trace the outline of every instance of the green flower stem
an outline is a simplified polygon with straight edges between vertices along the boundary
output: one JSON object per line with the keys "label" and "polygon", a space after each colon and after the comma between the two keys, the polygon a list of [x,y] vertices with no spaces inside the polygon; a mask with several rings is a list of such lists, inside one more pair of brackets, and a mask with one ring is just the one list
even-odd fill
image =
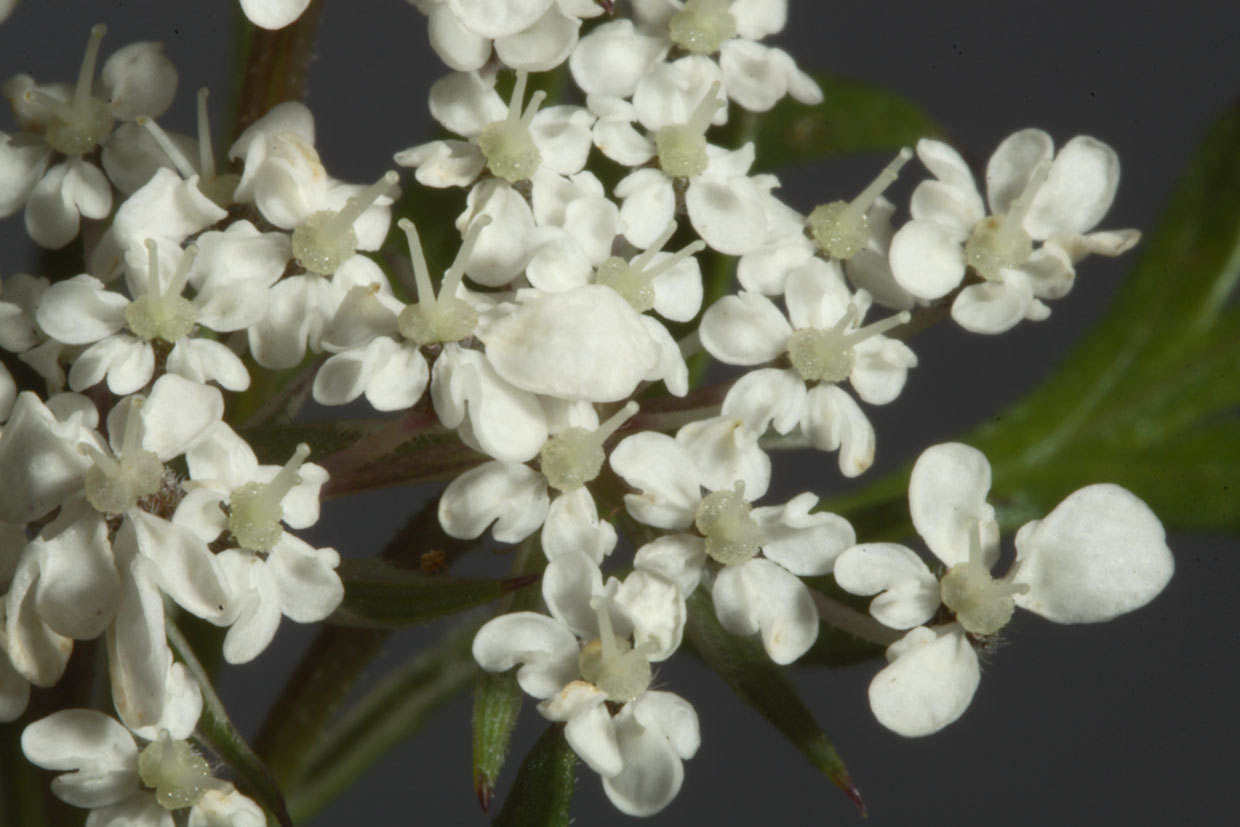
{"label": "green flower stem", "polygon": [[317,28],[322,8],[322,0],[314,0],[294,23],[280,30],[270,31],[255,27],[238,9],[237,70],[234,76],[234,119],[231,131],[233,139],[278,103],[304,99],[309,68],[312,59]]}

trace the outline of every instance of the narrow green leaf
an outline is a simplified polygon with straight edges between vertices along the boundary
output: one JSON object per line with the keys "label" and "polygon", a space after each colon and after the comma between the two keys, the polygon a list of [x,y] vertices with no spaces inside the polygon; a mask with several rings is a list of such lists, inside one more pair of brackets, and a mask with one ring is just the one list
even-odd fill
{"label": "narrow green leaf", "polygon": [[421,653],[387,677],[371,690],[316,742],[305,758],[303,771],[291,787],[289,797],[290,809],[297,823],[303,823],[347,789],[357,777],[396,745],[417,733],[439,709],[465,692],[475,681],[478,669],[472,658],[471,643],[480,623],[471,620],[451,631],[432,647]]}
{"label": "narrow green leaf", "polygon": [[705,589],[698,588],[688,601],[689,615],[686,630],[687,639],[710,667],[722,677],[739,697],[759,712],[817,768],[848,795],[864,816],[866,810],[859,791],[841,758],[802,700],[782,669],[771,661],[756,638],[741,638],[727,632],[718,622],[712,602]]}
{"label": "narrow green leaf", "polygon": [[292,827],[292,822],[281,791],[273,776],[231,722],[226,710],[211,684],[210,679],[175,623],[169,617],[166,628],[169,645],[194,679],[198,682],[203,698],[203,709],[196,731],[196,737],[235,773],[235,783],[239,790],[254,799],[276,817],[281,827]]}
{"label": "narrow green leaf", "polygon": [[482,673],[479,677],[474,696],[472,728],[473,732],[473,778],[476,795],[483,811],[489,811],[496,784],[506,758],[508,747],[522,703],[523,694],[516,680],[515,671],[502,674]]}
{"label": "narrow green leaf", "polygon": [[[483,811],[488,811],[500,773],[504,764],[523,698],[513,670],[503,675],[480,672],[474,698],[472,729],[473,739],[473,779],[477,798]],[[541,550],[537,534],[520,543],[514,555],[509,572],[512,579],[539,576],[545,567],[547,559]],[[497,606],[496,615],[522,611],[536,611],[543,601],[538,589],[522,589],[504,596]]]}
{"label": "narrow green leaf", "polygon": [[400,628],[424,623],[487,603],[536,581],[536,575],[504,579],[458,578],[445,574],[428,574],[420,570],[402,568],[382,559],[343,559],[338,570],[345,587],[344,601],[326,622],[333,625],[369,628]]}
{"label": "narrow green leaf", "polygon": [[[1168,527],[1192,530],[1240,532],[1240,509],[1235,508],[1235,492],[1240,490],[1240,420],[1233,415],[1240,402],[1240,309],[1231,300],[1240,272],[1240,109],[1232,108],[1208,132],[1155,232],[1143,244],[1142,252],[1108,312],[1044,383],[1007,411],[961,438],[984,452],[991,461],[994,482],[991,497],[1006,530],[1045,514],[1073,490],[1094,482],[1113,482],[1127,487],[1151,505]],[[908,466],[859,492],[828,504],[827,508],[848,517],[869,541],[911,535],[906,502]]]}
{"label": "narrow green leaf", "polygon": [[838,77],[815,74],[815,78],[823,89],[824,101],[810,107],[787,96],[759,120],[754,136],[757,155],[756,168],[771,171],[790,165],[848,153],[894,150],[915,144],[919,138],[940,136],[943,132],[924,110],[900,95],[859,81]]}
{"label": "narrow green leaf", "polygon": [[502,809],[492,823],[497,827],[567,827],[571,822],[571,804],[575,779],[576,756],[565,740],[562,724],[554,724],[547,729],[524,759]]}

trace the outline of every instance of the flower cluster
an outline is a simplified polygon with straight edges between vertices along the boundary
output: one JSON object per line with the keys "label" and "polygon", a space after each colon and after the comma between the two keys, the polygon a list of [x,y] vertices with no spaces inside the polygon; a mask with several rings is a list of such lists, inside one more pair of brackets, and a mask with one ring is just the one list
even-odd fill
{"label": "flower cluster", "polygon": [[[189,807],[189,824],[262,823],[259,813],[185,746],[202,700],[169,649],[164,625],[171,606],[225,629],[224,659],[246,663],[269,646],[282,616],[303,624],[327,619],[344,598],[335,549],[314,547],[291,533],[315,524],[327,473],[299,443],[283,465],[261,465],[244,429],[225,422],[226,397],[248,391],[255,371],[301,370],[314,401],[332,407],[363,399],[378,412],[416,412],[475,453],[438,499],[438,522],[453,539],[536,540],[543,554],[542,607],[489,620],[472,644],[479,666],[516,676],[625,814],[653,815],[674,800],[699,741],[699,720],[687,699],[652,686],[654,666],[678,652],[695,590],[708,590],[719,624],[737,636],[757,635],[772,662],[789,665],[807,652],[820,634],[820,598],[804,579],[832,574],[846,591],[876,597],[872,614],[903,635],[869,693],[878,720],[905,736],[933,733],[962,714],[979,680],[977,648],[1002,629],[1017,605],[1061,623],[1102,621],[1152,600],[1173,571],[1159,522],[1135,496],[1115,486],[1089,486],[1016,535],[1017,561],[996,580],[998,541],[985,458],[965,445],[934,446],[918,462],[908,491],[914,524],[947,571],[940,578],[904,546],[859,542],[852,526],[807,491],[781,504],[756,505],[771,487],[771,434],[837,455],[841,474],[854,478],[873,465],[878,438],[862,406],[894,403],[919,359],[906,341],[914,315],[942,304],[966,331],[993,334],[1047,315],[1087,253],[1119,254],[1137,241],[1136,231],[1093,232],[1115,196],[1119,161],[1095,138],[1075,137],[1057,152],[1045,132],[1024,129],[1002,142],[986,168],[989,214],[965,163],[948,144],[923,139],[915,152],[934,178],[917,185],[905,225],[882,194],[915,153],[905,149],[861,195],[801,214],[776,197],[777,178],[754,170],[755,145],[711,143],[731,117],[767,111],[786,96],[813,105],[822,93],[786,52],[760,42],[787,24],[784,0],[638,0],[625,20],[592,0],[420,0],[432,47],[451,71],[430,87],[430,113],[451,136],[395,153],[416,186],[460,191],[456,258],[441,275],[431,271],[415,224],[402,218],[412,279],[390,278],[378,260],[401,191],[395,170],[366,185],[332,178],[315,148],[315,119],[302,103],[283,102],[249,125],[228,148],[229,172],[217,167],[202,91],[197,138],[165,132],[155,121],[176,95],[176,73],[156,43],[126,45],[95,71],[105,27],[93,28],[74,87],[17,76],[4,85],[20,132],[0,135],[0,216],[22,211],[32,240],[53,249],[83,238],[86,268],[65,281],[14,275],[0,297],[0,344],[41,376],[46,393],[22,390],[0,372],[0,440],[1,718],[20,716],[30,689],[58,682],[77,641],[104,638],[118,722],[98,712],[66,709],[27,727],[22,747],[37,765],[76,772],[53,783],[62,799],[138,824],[170,824],[167,810]],[[692,397],[688,359],[699,353],[748,370],[709,401]],[[706,305],[701,257],[735,257],[740,289]],[[272,29],[294,21],[307,3],[241,0],[253,22]],[[562,67],[584,103],[548,104],[539,76]],[[591,161],[623,169],[609,188]]]}

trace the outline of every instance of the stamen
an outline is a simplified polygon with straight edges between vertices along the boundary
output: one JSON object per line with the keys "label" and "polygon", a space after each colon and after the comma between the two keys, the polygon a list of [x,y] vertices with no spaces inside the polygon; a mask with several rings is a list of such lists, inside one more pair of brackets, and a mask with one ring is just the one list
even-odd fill
{"label": "stamen", "polygon": [[108,103],[91,96],[93,78],[101,41],[106,31],[106,26],[98,24],[92,30],[81,66],[77,83],[71,100],[66,104],[41,91],[31,90],[25,94],[28,101],[37,101],[54,115],[45,129],[44,136],[49,146],[68,156],[82,155],[90,151],[110,133],[115,120]]}
{"label": "stamen", "polygon": [[550,486],[566,493],[577,490],[597,477],[605,460],[604,443],[640,408],[636,402],[630,401],[593,431],[573,427],[565,429],[545,443],[540,452],[540,467]]}
{"label": "stamen", "polygon": [[655,297],[653,280],[683,260],[705,248],[705,242],[698,240],[652,267],[648,266],[653,257],[660,253],[677,229],[677,223],[672,221],[662,235],[630,263],[615,255],[605,260],[596,270],[595,283],[610,287],[623,297],[637,312],[643,313],[653,308]]}
{"label": "stamen", "polygon": [[94,73],[101,42],[107,31],[106,24],[96,24],[92,29],[80,69],[72,104],[74,109],[80,112],[85,109],[91,97]]}
{"label": "stamen", "polygon": [[398,316],[397,327],[402,336],[420,346],[429,344],[459,341],[472,335],[477,324],[477,313],[467,302],[455,297],[466,267],[483,229],[491,224],[491,217],[483,215],[474,221],[464,239],[453,264],[445,274],[438,297],[435,294],[416,228],[409,220],[403,219],[397,223],[406,233],[413,263],[418,301],[405,307]]}
{"label": "stamen", "polygon": [[254,482],[248,483],[235,489],[230,498],[229,528],[241,547],[254,551],[269,552],[282,535],[281,521],[283,517],[282,499],[302,480],[297,473],[310,452],[309,446],[303,443],[297,446],[293,456],[280,470],[270,482],[265,484]]}
{"label": "stamen", "polygon": [[189,160],[176,145],[162,128],[150,118],[144,115],[135,119],[135,123],[148,131],[161,149],[173,163],[182,178],[187,179],[198,174]]}
{"label": "stamen", "polygon": [[846,260],[860,252],[870,240],[871,234],[866,214],[880,196],[897,178],[900,170],[912,158],[913,152],[907,147],[902,149],[895,159],[884,168],[871,184],[850,202],[838,201],[816,207],[810,215],[808,221],[811,233],[822,249],[836,259]]}
{"label": "stamen", "polygon": [[202,178],[207,180],[215,178],[215,163],[207,105],[209,90],[205,87],[200,89],[197,95],[197,121],[199,152],[199,167]]}
{"label": "stamen", "polygon": [[148,254],[147,292],[133,300],[125,309],[124,316],[127,326],[137,335],[147,340],[160,339],[170,343],[178,341],[192,331],[196,318],[196,311],[192,303],[181,295],[187,280],[189,270],[198,252],[197,246],[192,244],[186,248],[167,288],[163,290],[159,277],[158,248],[153,240],[148,239],[145,243]]}
{"label": "stamen", "polygon": [[387,194],[399,181],[399,175],[393,171],[388,171],[377,181],[357,196],[349,199],[340,211],[325,210],[312,215],[295,229],[292,236],[293,254],[307,271],[327,276],[335,272],[343,261],[353,256],[357,249],[357,237],[352,224],[380,197]]}
{"label": "stamen", "polygon": [[487,160],[488,169],[496,176],[512,183],[527,179],[537,171],[541,164],[541,154],[534,142],[530,129],[532,121],[546,95],[542,90],[536,91],[522,115],[522,103],[529,74],[524,70],[519,70],[510,101],[506,118],[486,125],[478,135],[478,145]]}

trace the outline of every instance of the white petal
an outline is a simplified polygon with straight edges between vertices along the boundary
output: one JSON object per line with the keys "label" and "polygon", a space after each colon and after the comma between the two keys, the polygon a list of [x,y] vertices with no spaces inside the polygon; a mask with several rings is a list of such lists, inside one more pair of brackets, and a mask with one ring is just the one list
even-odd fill
{"label": "white petal", "polygon": [[147,568],[161,589],[183,608],[199,617],[218,623],[224,620],[230,601],[223,574],[219,568],[215,556],[192,530],[136,509],[128,513],[115,542],[132,544],[153,565]]}
{"label": "white petal", "polygon": [[40,619],[35,603],[39,576],[38,562],[35,554],[24,554],[20,559],[5,597],[5,633],[4,646],[12,666],[25,680],[37,686],[52,686],[60,679],[73,648],[73,640],[56,633]]}
{"label": "white petal", "polygon": [[959,443],[944,443],[927,448],[915,463],[909,479],[909,509],[913,524],[931,551],[948,567],[968,561],[972,542],[976,540],[979,529],[985,565],[990,568],[998,558],[998,528],[993,509],[986,501],[991,481],[991,469],[985,456],[975,448]]}
{"label": "white petal", "polygon": [[603,95],[625,98],[632,97],[641,76],[667,53],[668,42],[649,30],[635,28],[631,20],[619,19],[598,26],[580,40],[569,60],[569,66],[577,86],[588,95]]}
{"label": "white petal", "polygon": [[438,80],[430,87],[429,104],[432,116],[447,129],[465,137],[473,137],[479,134],[487,124],[503,119],[506,115],[506,107],[494,89],[494,78],[485,78],[476,73],[454,73]]}
{"label": "white petal", "polygon": [[700,332],[703,345],[712,356],[726,364],[755,365],[772,360],[785,352],[792,329],[788,321],[770,299],[755,293],[740,291],[737,295],[724,297],[708,308],[701,321]]}
{"label": "white petal", "polygon": [[74,157],[48,171],[30,193],[25,214],[26,227],[32,239],[43,247],[57,249],[66,245],[77,235],[81,216],[97,219],[108,216],[112,205],[112,187],[102,172],[91,164]]}
{"label": "white petal", "polygon": [[836,559],[833,574],[839,586],[850,593],[861,595],[878,595],[870,604],[870,613],[886,626],[896,629],[909,629],[931,620],[940,605],[939,582],[920,557],[906,547],[892,543],[871,543],[855,546],[846,550]]}
{"label": "white petal", "polygon": [[281,618],[278,587],[268,567],[253,554],[239,549],[225,549],[216,557],[227,576],[233,593],[232,610],[234,614],[222,648],[225,659],[230,664],[248,663],[264,651],[273,640]]}
{"label": "white petal", "polygon": [[52,791],[61,799],[74,806],[96,808],[120,801],[141,788],[137,769],[138,749],[130,733],[112,717],[91,709],[64,709],[26,726],[21,735],[22,749],[29,761],[45,769],[70,771],[52,780]]}
{"label": "white petal", "polygon": [[693,227],[704,241],[713,249],[728,255],[742,255],[758,249],[766,239],[767,225],[760,192],[751,179],[740,176],[723,180],[714,180],[705,174],[691,181],[685,195],[686,206]]}
{"label": "white petal", "polygon": [[1077,136],[1068,142],[1057,155],[1046,180],[1039,190],[1024,224],[1031,236],[1038,239],[1044,239],[1058,234],[1075,235],[1084,233],[1096,226],[1111,206],[1118,186],[1120,172],[1118,156],[1111,147],[1091,137]]}
{"label": "white petal", "polygon": [[652,572],[676,583],[684,597],[691,595],[701,581],[706,559],[704,541],[701,537],[687,534],[663,535],[638,549],[633,560],[634,569]]}
{"label": "white petal", "polygon": [[243,362],[233,351],[221,342],[215,340],[187,338],[177,343],[166,359],[166,368],[170,375],[177,375],[197,383],[216,382],[225,389],[236,392],[249,388],[250,378]]}
{"label": "white petal", "polygon": [[547,438],[545,415],[536,397],[524,390],[514,387],[499,376],[489,360],[477,351],[448,346],[444,348],[435,364],[431,379],[431,393],[436,413],[446,427],[457,428],[467,444],[495,458],[512,462],[524,462],[535,457]]}
{"label": "white petal", "polygon": [[497,55],[504,64],[513,68],[536,72],[548,71],[558,66],[566,60],[578,42],[578,34],[581,24],[579,19],[566,16],[553,6],[532,25],[517,33],[496,38],[494,46]]}
{"label": "white petal", "polygon": [[465,27],[446,3],[436,3],[428,16],[428,37],[433,50],[448,67],[459,72],[468,72],[482,69],[491,53],[491,40],[476,33]]}
{"label": "white petal", "polygon": [[43,292],[35,316],[39,325],[49,336],[67,344],[86,344],[100,340],[121,330],[125,326],[124,311],[130,302],[122,294],[106,290],[102,282],[85,273],[52,285]]}
{"label": "white petal", "polygon": [[595,118],[589,111],[581,107],[564,105],[540,109],[530,125],[530,134],[541,154],[544,167],[562,175],[572,175],[582,171],[592,143],[592,128]]}
{"label": "white petal", "polygon": [[603,402],[625,399],[658,364],[660,353],[637,312],[612,289],[598,285],[587,285],[566,293],[549,294],[524,302],[515,312],[495,323],[486,333],[487,356],[498,374],[509,382],[526,391],[558,397]]}
{"label": "white petal", "polygon": [[690,456],[697,478],[703,487],[713,491],[731,489],[738,480],[745,484],[744,497],[750,500],[758,499],[766,493],[771,480],[771,466],[769,458],[758,445],[758,434],[747,427],[744,421],[735,417],[720,416],[687,424],[677,432],[676,440]]}
{"label": "white petal", "polygon": [[535,226],[532,212],[526,200],[505,182],[495,178],[486,178],[479,182],[470,192],[467,198],[467,210],[457,218],[456,227],[463,235],[479,216],[488,215],[493,222],[480,231],[477,242],[466,270],[468,277],[481,285],[496,287],[505,285],[521,272],[528,260],[531,251],[528,246],[529,236]]}
{"label": "white petal", "polygon": [[571,493],[558,495],[551,503],[541,534],[542,549],[549,560],[571,551],[584,552],[598,565],[613,550],[617,542],[616,530],[610,523],[599,519],[594,499],[588,490],[583,487]]}
{"label": "white petal", "polygon": [[1039,129],[1024,129],[1010,135],[998,146],[988,161],[986,172],[987,199],[994,215],[1005,215],[1010,211],[1012,204],[1025,190],[1035,169],[1043,160],[1048,161],[1054,156],[1054,143],[1049,134]]}
{"label": "white petal", "polygon": [[398,344],[390,339],[382,338],[372,343],[371,348],[379,353],[377,364],[366,388],[366,399],[375,409],[381,411],[396,411],[411,408],[421,399],[429,380],[429,368],[419,349],[409,344]]}
{"label": "white petal", "polygon": [[671,179],[659,169],[643,168],[635,171],[617,183],[614,193],[616,197],[622,199],[620,215],[624,234],[628,241],[640,249],[646,249],[662,234],[675,215],[676,201]]}
{"label": "white petal", "polygon": [[701,489],[691,456],[674,438],[660,433],[644,432],[623,439],[613,450],[610,459],[611,468],[627,483],[641,493],[624,495],[626,507],[636,520],[658,528],[679,529],[692,525],[697,506],[701,499]]}
{"label": "white petal", "polygon": [[619,773],[603,779],[604,790],[612,804],[623,813],[633,816],[648,816],[660,812],[674,799],[683,783],[683,765],[663,733],[651,727],[644,726],[631,716],[627,705],[614,720],[615,735],[623,761],[623,769]]}
{"label": "white petal", "polygon": [[651,572],[638,569],[628,575],[615,595],[615,602],[627,613],[633,624],[633,640],[635,646],[648,645],[647,656],[652,663],[665,660],[677,650],[682,640],[686,618],[685,598],[676,582]]}
{"label": "white petal", "polygon": [[494,38],[516,33],[535,23],[552,4],[552,0],[447,0],[450,7],[466,27],[485,37]]}
{"label": "white petal", "polygon": [[336,569],[339,564],[339,554],[333,548],[316,548],[285,531],[268,558],[267,564],[279,590],[281,612],[297,623],[310,623],[323,620],[337,608],[344,597],[344,588]]}
{"label": "white petal", "polygon": [[717,576],[712,592],[718,619],[724,628],[736,635],[749,635],[760,631],[765,649],[775,663],[786,664],[793,662],[808,650],[817,638],[820,623],[818,613],[808,589],[801,580],[773,562],[760,558],[754,558],[748,562],[724,568]]}
{"label": "white petal", "polygon": [[620,772],[623,764],[617,743],[611,714],[605,705],[606,693],[591,684],[578,680],[567,685],[558,695],[539,704],[539,712],[549,719],[566,721],[565,737],[570,746],[592,770],[606,777]]}
{"label": "white petal", "polygon": [[515,543],[528,536],[542,524],[549,506],[545,480],[541,474],[519,463],[493,461],[459,475],[450,483],[441,496],[438,509],[440,523],[449,536],[465,539],[477,538],[494,522],[493,535],[501,542]]}
{"label": "white petal", "polygon": [[842,551],[856,542],[854,529],[843,517],[824,511],[812,512],[819,500],[813,493],[804,493],[795,497],[782,507],[755,508],[750,515],[763,531],[762,549],[764,556],[798,576],[816,576],[830,573],[835,560]]}
{"label": "white petal", "polygon": [[840,451],[839,468],[846,477],[854,477],[866,471],[873,464],[875,452],[875,434],[871,423],[851,396],[835,385],[823,383],[808,391],[801,428],[810,442],[817,450]]}
{"label": "white petal", "polygon": [[136,42],[120,48],[109,57],[101,70],[100,79],[109,92],[111,111],[117,118],[131,120],[143,115],[153,118],[161,116],[173,102],[177,85],[177,74],[174,63],[163,55],[163,44],[156,42]]}
{"label": "white petal", "polygon": [[172,658],[166,641],[163,598],[148,569],[154,565],[142,557],[136,557],[122,575],[124,587],[114,623],[107,631],[106,639],[113,700],[121,720],[129,726],[140,727],[156,723],[162,718],[166,695],[165,683]]}
{"label": "white petal", "polygon": [[52,155],[50,148],[35,142],[27,144],[16,142],[6,133],[0,132],[0,217],[6,217],[13,214],[25,204],[31,192],[42,178],[48,162]]}
{"label": "white petal", "polygon": [[924,299],[935,299],[947,294],[960,284],[965,272],[965,260],[963,248],[942,225],[934,222],[914,220],[905,224],[893,237],[889,257],[892,273],[897,283],[914,296]]}
{"label": "white petal", "polygon": [[74,639],[92,639],[100,635],[111,621],[120,598],[121,582],[113,558],[108,536],[108,527],[99,513],[78,500],[74,507],[66,507],[57,521],[28,547],[27,553],[36,555],[40,572],[35,603],[40,618],[55,632]]}
{"label": "white petal", "polygon": [[1145,605],[1162,591],[1174,571],[1174,560],[1166,543],[1164,529],[1155,514],[1136,496],[1116,485],[1098,483],[1072,493],[1042,520],[1023,525],[1016,537],[1018,567],[1016,582],[1030,585],[1029,593],[1013,595],[1017,604],[1058,623],[1101,622]]}
{"label": "white petal", "polygon": [[484,670],[501,673],[519,664],[517,679],[523,690],[535,698],[547,698],[556,694],[578,676],[579,645],[575,636],[564,626],[547,616],[530,612],[518,612],[496,617],[481,628],[473,641],[472,649],[473,657]]}
{"label": "white petal", "polygon": [[[592,597],[604,594],[600,568],[589,556],[581,552],[570,552],[549,561],[541,582],[543,599],[551,616],[583,640],[593,639],[599,635],[599,621],[591,602]],[[613,619],[619,619],[616,614],[609,606]]]}
{"label": "white petal", "polygon": [[807,391],[803,379],[794,371],[771,368],[764,368],[749,372],[734,383],[725,397],[722,409],[723,415],[742,418],[749,429],[758,434],[765,434],[768,428],[773,427],[779,434],[787,434],[799,425],[804,412]]}
{"label": "white petal", "polygon": [[870,706],[879,722],[896,733],[908,737],[917,737],[932,734],[958,719],[969,705],[980,681],[980,669],[975,652],[957,623],[936,630],[916,627],[888,649],[890,664],[876,675],[869,687]]}
{"label": "white petal", "polygon": [[143,447],[155,453],[163,462],[188,451],[206,439],[221,420],[224,409],[223,396],[218,389],[168,373],[155,382],[141,413],[144,427]]}
{"label": "white petal", "polygon": [[249,20],[257,26],[270,30],[280,29],[289,25],[298,18],[309,4],[309,0],[241,0],[242,9]]}
{"label": "white petal", "polygon": [[650,690],[632,702],[632,711],[640,723],[661,733],[668,741],[675,753],[684,760],[692,759],[700,746],[700,729],[698,717],[692,705],[683,698],[670,692],[655,690]]}
{"label": "white petal", "polygon": [[1000,281],[990,281],[965,287],[956,298],[951,309],[952,318],[965,329],[975,333],[992,335],[1007,331],[1026,318],[1035,319],[1045,318],[1047,314],[1045,306],[1034,298],[1032,286],[1027,277],[1020,270],[1003,270],[1000,274]]}
{"label": "white petal", "polygon": [[485,157],[475,144],[456,140],[442,140],[420,145],[398,153],[393,158],[398,165],[415,168],[415,179],[425,186],[440,188],[469,185],[480,175],[486,164]]}

